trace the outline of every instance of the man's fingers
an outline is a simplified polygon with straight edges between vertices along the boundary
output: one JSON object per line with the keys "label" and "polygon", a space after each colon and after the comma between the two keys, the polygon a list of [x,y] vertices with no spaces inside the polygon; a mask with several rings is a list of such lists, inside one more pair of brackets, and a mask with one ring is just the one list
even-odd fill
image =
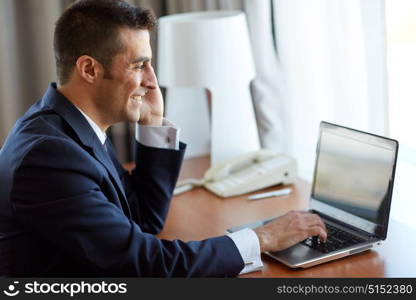
{"label": "man's fingers", "polygon": [[327,232],[320,226],[311,226],[309,229],[309,235],[307,236],[319,236],[320,241],[325,242],[326,242],[327,238]]}
{"label": "man's fingers", "polygon": [[321,226],[326,232],[326,228],[325,224],[319,216],[320,215],[314,214],[311,215],[313,216],[316,223],[317,225],[318,223],[320,227]]}
{"label": "man's fingers", "polygon": [[309,213],[309,214],[305,216],[307,223],[310,226],[318,226],[322,227],[326,232],[326,227],[324,223],[321,218],[317,214]]}

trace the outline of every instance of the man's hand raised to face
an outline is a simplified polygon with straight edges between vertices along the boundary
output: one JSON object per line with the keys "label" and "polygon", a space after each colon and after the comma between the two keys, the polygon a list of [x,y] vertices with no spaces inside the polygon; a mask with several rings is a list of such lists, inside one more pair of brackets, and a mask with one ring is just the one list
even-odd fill
{"label": "man's hand raised to face", "polygon": [[146,94],[143,98],[143,103],[140,110],[140,115],[139,124],[144,125],[161,126],[163,121],[164,106],[163,101],[163,97],[155,75],[152,67],[152,73],[153,77],[151,81],[155,83],[146,86],[147,90]]}
{"label": "man's hand raised to face", "polygon": [[318,236],[322,242],[326,242],[327,234],[325,225],[319,216],[308,212],[298,211],[292,211],[254,230],[259,239],[261,252],[283,250],[300,242],[311,236]]}

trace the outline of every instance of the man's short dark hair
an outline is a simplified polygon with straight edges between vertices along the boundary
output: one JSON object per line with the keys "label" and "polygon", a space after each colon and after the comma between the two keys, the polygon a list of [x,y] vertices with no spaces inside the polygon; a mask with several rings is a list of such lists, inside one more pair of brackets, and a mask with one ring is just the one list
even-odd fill
{"label": "man's short dark hair", "polygon": [[67,83],[78,58],[83,55],[88,55],[96,59],[103,65],[106,71],[111,66],[112,58],[117,54],[122,52],[124,48],[119,35],[119,28],[126,27],[145,30],[150,30],[156,25],[156,18],[150,10],[139,8],[129,4],[121,0],[81,0],[74,3],[69,7],[65,11],[57,21],[54,34],[54,49],[57,72],[59,83],[63,84]]}

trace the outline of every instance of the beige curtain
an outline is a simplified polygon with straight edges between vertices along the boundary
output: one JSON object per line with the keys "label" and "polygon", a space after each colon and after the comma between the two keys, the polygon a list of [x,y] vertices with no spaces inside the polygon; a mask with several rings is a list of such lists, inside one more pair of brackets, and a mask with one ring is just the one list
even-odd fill
{"label": "beige curtain", "polygon": [[49,0],[16,0],[0,0],[0,7],[0,121],[0,146],[4,139],[18,117],[26,111],[29,106],[41,97],[49,82],[55,81],[55,66],[53,58],[53,31],[54,23],[65,6],[65,1]]}

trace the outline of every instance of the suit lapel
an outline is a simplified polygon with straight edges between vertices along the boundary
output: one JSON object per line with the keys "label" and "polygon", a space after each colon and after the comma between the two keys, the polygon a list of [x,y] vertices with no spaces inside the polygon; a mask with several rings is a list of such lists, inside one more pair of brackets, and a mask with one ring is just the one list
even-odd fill
{"label": "suit lapel", "polygon": [[[106,168],[110,174],[112,179],[113,179],[118,187],[119,192],[122,194],[122,198],[121,205],[123,209],[130,218],[131,216],[130,211],[127,199],[125,193],[123,185],[120,179],[120,176],[114,165],[110,156],[110,153],[107,153],[104,147],[97,138],[99,144],[92,148],[95,156]],[[112,148],[107,151],[112,151]]]}
{"label": "suit lapel", "polygon": [[122,207],[128,217],[131,217],[125,192],[118,173],[108,154],[99,140],[97,136],[85,118],[75,106],[64,96],[56,90],[56,84],[52,83],[43,97],[42,101],[44,105],[48,106],[58,113],[73,129],[78,136],[82,144],[87,147],[91,148],[94,156],[107,170],[115,186],[119,193],[121,202],[117,203],[120,207]]}

